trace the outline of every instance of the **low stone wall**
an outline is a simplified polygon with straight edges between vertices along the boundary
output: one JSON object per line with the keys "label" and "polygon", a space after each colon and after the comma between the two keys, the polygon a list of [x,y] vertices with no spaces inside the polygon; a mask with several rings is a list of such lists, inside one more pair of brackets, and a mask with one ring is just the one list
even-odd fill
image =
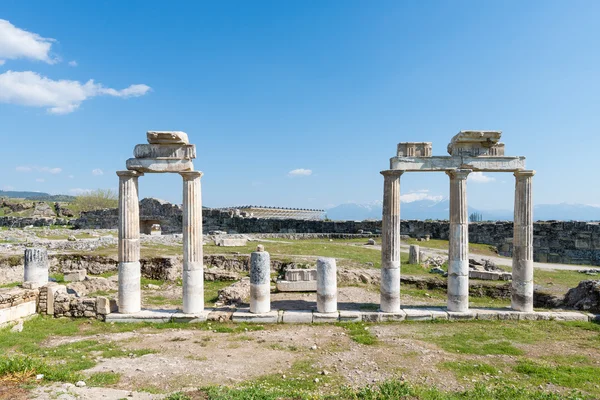
{"label": "low stone wall", "polygon": [[0,325],[20,319],[35,314],[37,310],[37,306],[38,290],[32,290],[17,288],[16,288],[0,292]]}
{"label": "low stone wall", "polygon": [[60,226],[64,226],[69,225],[70,221],[71,220],[63,218],[41,217],[20,217],[4,216],[0,218],[0,227],[4,227],[23,228],[30,226],[40,227],[56,225]]}

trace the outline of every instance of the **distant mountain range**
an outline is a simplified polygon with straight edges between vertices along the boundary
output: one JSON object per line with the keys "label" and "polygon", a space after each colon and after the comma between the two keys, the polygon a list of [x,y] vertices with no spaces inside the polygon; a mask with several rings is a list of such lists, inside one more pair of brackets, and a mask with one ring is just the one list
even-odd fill
{"label": "distant mountain range", "polygon": [[[543,204],[534,206],[534,220],[555,220],[600,221],[600,207],[578,204],[560,203],[562,204]],[[449,213],[449,201],[447,198],[438,201],[425,199],[401,204],[401,219],[432,220],[447,220]],[[382,215],[382,202],[376,202],[368,204],[345,203],[326,210],[328,218],[334,220],[380,220]],[[476,212],[481,213],[484,220],[513,220],[513,210],[480,210],[469,206],[468,210],[469,214]]]}
{"label": "distant mountain range", "polygon": [[69,202],[74,200],[76,198],[74,196],[66,195],[51,195],[47,193],[41,192],[19,191],[4,191],[0,190],[0,198],[4,197],[7,198],[16,198],[32,200],[41,201],[50,201]]}

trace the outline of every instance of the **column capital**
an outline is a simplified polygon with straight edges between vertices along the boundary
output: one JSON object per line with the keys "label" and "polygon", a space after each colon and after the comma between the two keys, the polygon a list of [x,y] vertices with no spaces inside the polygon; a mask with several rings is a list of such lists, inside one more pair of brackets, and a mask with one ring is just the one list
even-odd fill
{"label": "column capital", "polygon": [[519,170],[514,172],[514,176],[517,178],[523,178],[532,177],[535,175],[536,171],[534,170]]}
{"label": "column capital", "polygon": [[132,170],[123,170],[119,171],[116,171],[116,174],[120,177],[139,177],[144,175],[144,173]]}
{"label": "column capital", "polygon": [[468,178],[469,173],[473,172],[472,170],[468,169],[457,169],[453,170],[447,170],[445,171],[448,176],[452,179],[457,179],[464,180]]}
{"label": "column capital", "polygon": [[178,173],[182,176],[185,181],[193,180],[197,178],[201,178],[203,176],[203,172],[199,171],[184,171]]}
{"label": "column capital", "polygon": [[385,176],[401,176],[401,175],[406,172],[403,170],[383,170],[385,171],[380,171],[380,175],[381,174]]}

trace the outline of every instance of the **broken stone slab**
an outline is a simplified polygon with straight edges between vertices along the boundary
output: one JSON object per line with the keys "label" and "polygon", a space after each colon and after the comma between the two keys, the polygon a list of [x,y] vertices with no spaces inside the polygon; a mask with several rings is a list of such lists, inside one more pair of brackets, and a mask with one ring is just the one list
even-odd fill
{"label": "broken stone slab", "polygon": [[188,136],[185,132],[177,131],[147,131],[147,139],[148,143],[153,144],[189,144]]}
{"label": "broken stone slab", "polygon": [[218,237],[214,239],[215,245],[223,247],[239,247],[246,246],[247,242],[247,239],[243,238],[228,238]]}
{"label": "broken stone slab", "polygon": [[404,311],[406,315],[405,319],[411,321],[423,321],[432,320],[433,318],[431,311],[425,310],[426,309],[414,308],[404,308],[403,311]]}
{"label": "broken stone slab", "polygon": [[476,319],[481,320],[497,320],[498,318],[498,312],[497,310],[485,309],[472,309],[470,310],[476,314]]}
{"label": "broken stone slab", "polygon": [[81,269],[79,270],[74,270],[66,272],[65,271],[64,277],[64,281],[67,282],[77,282],[85,280],[85,279],[87,275],[87,271],[85,269]]}
{"label": "broken stone slab", "polygon": [[550,313],[551,319],[558,321],[588,321],[588,319],[587,315],[576,312],[552,312]]}
{"label": "broken stone slab", "polygon": [[381,312],[379,313],[379,317],[381,322],[395,322],[404,321],[406,318],[407,314],[405,310],[401,310],[398,312]]}
{"label": "broken stone slab", "polygon": [[449,319],[448,313],[446,309],[447,308],[439,307],[424,307],[420,309],[431,313],[432,317],[432,319],[445,319],[445,320]]}
{"label": "broken stone slab", "polygon": [[118,308],[116,300],[107,298],[107,297],[100,296],[97,297],[96,306],[98,314],[107,315],[118,311]]}
{"label": "broken stone slab", "polygon": [[382,316],[381,318],[382,313],[374,311],[363,311],[362,314],[362,321],[365,322],[377,323],[382,321]]}
{"label": "broken stone slab", "polygon": [[233,313],[232,318],[233,322],[263,323],[278,323],[278,310],[273,310],[267,313],[262,314],[258,314],[250,313],[250,309],[239,309]]}
{"label": "broken stone slab", "polygon": [[310,310],[290,310],[284,312],[282,318],[282,323],[312,323],[313,317],[313,312]]}
{"label": "broken stone slab", "polygon": [[171,159],[190,160],[196,158],[196,149],[195,145],[169,144],[137,144],[134,149],[134,157],[144,159]]}
{"label": "broken stone slab", "polygon": [[277,280],[276,285],[278,291],[283,292],[317,292],[317,280],[311,281],[295,281]]}
{"label": "broken stone slab", "polygon": [[189,160],[164,159],[148,158],[140,159],[142,158],[131,158],[126,161],[126,168],[129,170],[133,170],[138,172],[161,173],[173,173],[193,171],[193,163]]}
{"label": "broken stone slab", "polygon": [[[499,131],[461,131],[452,138],[448,146],[448,153],[453,156],[461,156],[466,155],[470,156],[491,155],[504,155],[504,144],[498,143],[503,132]],[[496,151],[489,151],[496,146]],[[498,154],[500,152],[503,154]]]}

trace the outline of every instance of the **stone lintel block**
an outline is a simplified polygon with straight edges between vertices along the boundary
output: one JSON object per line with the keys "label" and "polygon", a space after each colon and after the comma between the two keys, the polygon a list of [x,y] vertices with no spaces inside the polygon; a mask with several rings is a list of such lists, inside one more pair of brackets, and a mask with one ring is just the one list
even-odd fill
{"label": "stone lintel block", "polygon": [[313,312],[310,310],[290,310],[283,312],[282,321],[284,323],[312,323],[313,317]]}
{"label": "stone lintel block", "polygon": [[405,320],[407,315],[405,311],[406,310],[401,310],[397,312],[380,312],[380,321],[383,322],[398,322],[403,321]]}
{"label": "stone lintel block", "polygon": [[278,280],[276,283],[277,290],[281,292],[317,292],[317,284],[316,280],[314,281],[292,281]]}
{"label": "stone lintel block", "polygon": [[77,282],[85,280],[85,279],[87,275],[87,271],[85,269],[81,269],[79,270],[74,270],[66,272],[65,271],[64,277],[64,281],[67,282]]}
{"label": "stone lintel block", "polygon": [[30,316],[36,314],[36,301],[28,301],[9,308],[0,309],[0,325],[4,324],[4,323],[13,321]]}
{"label": "stone lintel block", "polygon": [[285,271],[285,279],[283,280],[290,281],[310,281],[317,280],[317,269],[289,269]]}
{"label": "stone lintel block", "polygon": [[204,322],[208,320],[208,315],[213,311],[209,310],[205,310],[200,313],[188,314],[181,312],[175,313],[172,317],[172,321],[174,322],[191,323],[195,323]]}
{"label": "stone lintel block", "polygon": [[249,309],[239,309],[234,312],[232,318],[233,322],[263,323],[278,323],[278,310],[273,310],[267,313],[260,314],[256,314],[250,313]]}
{"label": "stone lintel block", "polygon": [[334,323],[339,321],[339,312],[325,313],[314,312],[313,315],[313,323]]}
{"label": "stone lintel block", "polygon": [[136,313],[128,314],[113,313],[106,315],[106,322],[169,322],[177,310],[142,310]]}
{"label": "stone lintel block", "polygon": [[340,311],[339,312],[339,316],[340,322],[358,322],[362,321],[362,313],[359,311],[354,311],[342,310]]}
{"label": "stone lintel block", "polygon": [[361,311],[362,317],[362,321],[365,322],[377,323],[382,321],[382,317],[381,317],[383,313],[372,311],[363,311],[362,313]]}
{"label": "stone lintel block", "polygon": [[157,173],[176,173],[190,171],[194,170],[192,161],[188,160],[165,159],[147,158],[145,159],[131,158],[126,161],[126,167],[128,170],[132,170],[140,172]]}
{"label": "stone lintel block", "polygon": [[187,133],[180,131],[147,131],[147,139],[148,143],[153,144],[189,144]]}
{"label": "stone lintel block", "polygon": [[470,310],[469,311],[463,312],[456,312],[448,311],[448,314],[449,320],[472,320],[476,318],[476,313]]}
{"label": "stone lintel block", "polygon": [[423,309],[415,308],[404,308],[403,311],[405,312],[406,316],[406,320],[419,321],[433,320],[432,319],[432,313],[429,311]]}
{"label": "stone lintel block", "polygon": [[196,149],[195,145],[169,144],[137,144],[134,149],[134,157],[137,158],[171,159],[190,160],[196,158]]}
{"label": "stone lintel block", "polygon": [[444,171],[465,168],[475,171],[494,172],[512,172],[525,169],[525,157],[488,156],[484,157],[472,157],[434,156],[432,157],[392,157],[390,160],[390,169],[402,171]]}

